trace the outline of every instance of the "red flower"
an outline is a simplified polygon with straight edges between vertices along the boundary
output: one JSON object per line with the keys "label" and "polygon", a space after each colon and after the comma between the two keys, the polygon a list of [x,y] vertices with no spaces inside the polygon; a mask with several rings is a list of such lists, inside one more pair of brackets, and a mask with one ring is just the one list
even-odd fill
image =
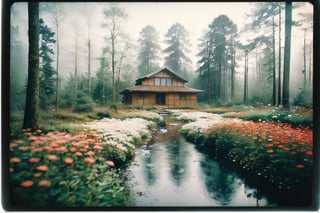
{"label": "red flower", "polygon": [[302,164],[297,164],[296,167],[298,169],[302,169],[306,167]]}
{"label": "red flower", "polygon": [[313,154],[313,152],[311,151],[307,151],[306,154],[310,156],[314,155]]}

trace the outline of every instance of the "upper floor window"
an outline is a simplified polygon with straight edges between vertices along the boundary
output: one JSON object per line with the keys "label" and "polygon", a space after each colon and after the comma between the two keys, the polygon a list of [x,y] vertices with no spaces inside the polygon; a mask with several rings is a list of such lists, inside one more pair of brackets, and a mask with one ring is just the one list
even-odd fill
{"label": "upper floor window", "polygon": [[155,78],[154,83],[155,86],[172,86],[172,80],[169,78]]}

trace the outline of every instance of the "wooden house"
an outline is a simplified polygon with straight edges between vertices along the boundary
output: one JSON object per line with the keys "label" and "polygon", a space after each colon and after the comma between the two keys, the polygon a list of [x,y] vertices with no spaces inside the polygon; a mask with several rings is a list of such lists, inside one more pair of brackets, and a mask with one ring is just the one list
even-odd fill
{"label": "wooden house", "polygon": [[185,85],[188,81],[178,75],[168,68],[163,68],[155,72],[151,73],[136,80],[135,86],[127,88],[119,93],[124,95],[123,100],[124,104],[141,105],[152,105],[150,106],[160,105],[169,107],[182,106],[192,106],[197,105],[197,98],[196,94],[204,91],[187,87]]}

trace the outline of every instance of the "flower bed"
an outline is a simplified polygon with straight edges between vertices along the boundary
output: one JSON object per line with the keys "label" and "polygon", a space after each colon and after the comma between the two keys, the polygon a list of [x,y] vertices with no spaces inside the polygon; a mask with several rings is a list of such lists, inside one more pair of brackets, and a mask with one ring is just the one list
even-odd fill
{"label": "flower bed", "polygon": [[281,193],[283,192],[287,195],[292,195],[291,199],[303,203],[311,201],[312,171],[313,146],[312,139],[312,131],[306,128],[293,128],[287,124],[272,122],[261,122],[243,121],[236,119],[227,118],[221,121],[220,119],[215,123],[206,124],[209,126],[203,133],[196,131],[192,124],[187,124],[182,127],[181,132],[189,141],[195,143],[197,147],[218,160],[231,162],[233,167],[243,174],[259,181],[267,188],[271,191],[275,189]]}
{"label": "flower bed", "polygon": [[102,145],[104,149],[107,154],[107,158],[115,162],[115,164],[120,166],[124,165],[133,158],[136,146],[138,146],[141,141],[147,139],[151,137],[151,129],[153,128],[154,122],[150,121],[140,118],[128,118],[124,120],[104,118],[104,119],[97,121],[87,123],[83,125],[86,128],[97,131],[97,132],[102,138]]}
{"label": "flower bed", "polygon": [[44,133],[39,130],[33,133],[26,130],[22,139],[15,139],[10,142],[9,167],[10,193],[10,200],[12,205],[17,208],[51,208],[82,206],[96,207],[99,206],[124,206],[128,205],[130,196],[121,167],[127,163],[133,157],[135,147],[142,139],[146,139],[150,133],[150,126],[153,122],[142,120],[130,119],[122,121],[111,119],[104,119],[97,122],[91,122],[84,125],[90,130],[72,135],[65,132],[53,133],[54,132]]}

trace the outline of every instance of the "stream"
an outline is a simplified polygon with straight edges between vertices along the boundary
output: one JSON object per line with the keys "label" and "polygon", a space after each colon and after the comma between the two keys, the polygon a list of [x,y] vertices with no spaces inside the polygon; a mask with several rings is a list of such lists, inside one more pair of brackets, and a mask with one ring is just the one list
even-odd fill
{"label": "stream", "polygon": [[218,206],[243,206],[247,207],[264,206],[274,206],[275,204],[269,200],[267,196],[257,193],[257,189],[251,187],[245,184],[244,180],[215,161],[197,150],[193,144],[187,142],[182,135],[178,132],[182,125],[169,116],[165,118],[165,123],[159,126],[152,139],[149,143],[137,149],[135,158],[128,169],[128,184],[130,188],[132,201],[132,206],[142,206],[146,207],[153,206],[195,206],[199,207]]}

